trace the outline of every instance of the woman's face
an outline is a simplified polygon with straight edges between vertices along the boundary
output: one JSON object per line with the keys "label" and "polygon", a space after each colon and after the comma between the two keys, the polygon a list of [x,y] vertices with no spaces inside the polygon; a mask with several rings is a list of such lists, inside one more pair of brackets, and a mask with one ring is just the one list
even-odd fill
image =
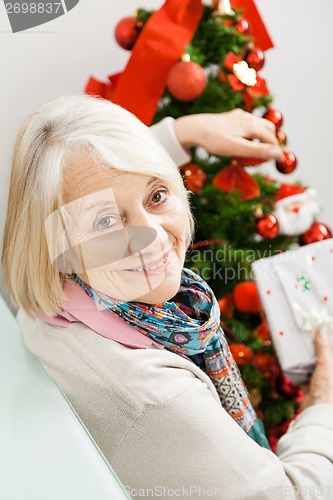
{"label": "woman's face", "polygon": [[151,304],[161,303],[173,297],[178,291],[186,251],[184,239],[186,227],[186,212],[181,198],[172,191],[168,183],[149,176],[120,171],[115,169],[101,170],[88,158],[78,161],[72,161],[66,170],[63,194],[66,205],[60,211],[62,222],[66,227],[74,272],[84,281],[96,290],[113,298],[123,301],[139,301]]}

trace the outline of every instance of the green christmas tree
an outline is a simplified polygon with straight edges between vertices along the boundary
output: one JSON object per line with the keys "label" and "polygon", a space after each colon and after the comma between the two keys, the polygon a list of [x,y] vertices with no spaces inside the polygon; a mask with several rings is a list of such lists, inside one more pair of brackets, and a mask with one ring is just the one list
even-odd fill
{"label": "green christmas tree", "polygon": [[[253,405],[263,421],[273,450],[277,439],[285,432],[290,421],[297,412],[302,395],[299,387],[294,385],[282,374],[259,301],[256,287],[251,276],[251,264],[254,260],[286,250],[298,241],[298,237],[278,235],[276,219],[271,215],[274,208],[274,197],[279,187],[279,183],[259,173],[252,176],[243,167],[247,165],[255,165],[255,160],[216,156],[194,147],[191,151],[192,163],[181,168],[184,182],[192,192],[191,202],[197,225],[195,240],[187,255],[185,265],[203,277],[208,283],[219,300],[221,312],[221,322],[234,357],[239,366]],[[219,9],[215,6],[204,5],[201,19],[190,43],[185,47],[181,58],[170,71],[167,85],[159,101],[152,123],[156,123],[168,115],[177,118],[188,114],[225,112],[240,108],[250,112],[257,110],[276,124],[277,136],[282,146],[286,138],[280,128],[282,120],[280,113],[271,106],[273,101],[265,81],[260,76],[259,72],[264,62],[264,55],[261,49],[254,46],[254,39],[249,32],[249,24],[243,16],[242,10]],[[116,28],[116,38],[123,47],[131,50],[153,12],[138,8],[135,17],[122,20]],[[284,173],[290,173],[296,166],[296,159],[292,153],[286,153],[285,160],[278,167]],[[112,87],[104,86],[101,95],[112,100]]]}

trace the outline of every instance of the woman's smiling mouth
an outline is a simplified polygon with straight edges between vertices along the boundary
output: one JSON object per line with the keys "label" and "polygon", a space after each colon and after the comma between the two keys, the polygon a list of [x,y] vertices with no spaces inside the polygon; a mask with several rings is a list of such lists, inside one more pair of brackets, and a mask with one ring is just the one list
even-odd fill
{"label": "woman's smiling mouth", "polygon": [[159,263],[145,266],[141,266],[136,268],[127,269],[123,269],[123,271],[132,272],[134,272],[140,275],[153,275],[158,274],[166,270],[166,269],[170,263],[171,259],[170,258],[170,250]]}

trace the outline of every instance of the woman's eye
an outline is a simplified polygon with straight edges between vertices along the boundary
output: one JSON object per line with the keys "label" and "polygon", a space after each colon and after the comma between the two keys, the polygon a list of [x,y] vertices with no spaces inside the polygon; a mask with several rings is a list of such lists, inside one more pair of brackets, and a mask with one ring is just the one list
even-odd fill
{"label": "woman's eye", "polygon": [[159,190],[154,193],[151,199],[154,204],[164,203],[167,199],[168,191],[163,189],[164,190]]}
{"label": "woman's eye", "polygon": [[99,219],[99,220],[96,225],[97,229],[107,229],[114,225],[115,221],[115,218],[110,216],[106,216]]}

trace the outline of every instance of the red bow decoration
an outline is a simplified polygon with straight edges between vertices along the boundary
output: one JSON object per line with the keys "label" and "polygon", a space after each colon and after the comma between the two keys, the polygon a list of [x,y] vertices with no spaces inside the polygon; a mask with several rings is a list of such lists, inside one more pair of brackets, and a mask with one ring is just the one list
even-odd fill
{"label": "red bow decoration", "polygon": [[[266,82],[253,68],[249,68],[247,64],[241,57],[236,55],[232,52],[229,52],[226,57],[223,64],[226,69],[233,72],[233,74],[227,74],[226,77],[232,88],[236,91],[243,91],[243,98],[247,109],[252,110],[253,100],[264,95],[269,95],[269,91]],[[225,76],[222,71],[219,76],[221,82],[225,80]]]}
{"label": "red bow decoration", "polygon": [[255,100],[262,96],[266,95],[270,95],[270,93],[267,86],[266,82],[257,72],[257,83],[255,86],[251,87],[247,87],[244,89],[243,96],[244,103],[248,111],[252,111],[253,109],[253,104]]}
{"label": "red bow decoration", "polygon": [[112,100],[118,80],[122,73],[120,72],[108,76],[108,82],[106,83],[98,80],[91,76],[87,83],[84,91],[86,94],[90,94],[101,97],[108,100]]}
{"label": "red bow decoration", "polygon": [[96,79],[92,76],[90,76],[85,88],[84,91],[86,94],[90,94],[92,95],[101,97],[108,100],[111,100],[114,90],[112,85],[110,82],[106,83],[98,80]]}
{"label": "red bow decoration", "polygon": [[260,194],[260,188],[258,183],[237,161],[232,161],[232,163],[221,170],[213,179],[212,184],[223,191],[229,193],[237,189],[239,192],[243,200],[249,200],[258,197]]}

